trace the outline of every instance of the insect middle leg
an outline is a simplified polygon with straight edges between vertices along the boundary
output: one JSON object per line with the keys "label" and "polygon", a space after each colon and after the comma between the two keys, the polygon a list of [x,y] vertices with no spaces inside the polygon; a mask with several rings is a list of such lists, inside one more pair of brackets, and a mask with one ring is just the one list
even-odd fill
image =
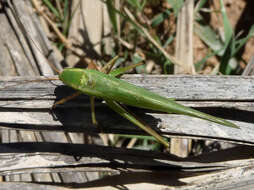
{"label": "insect middle leg", "polygon": [[98,123],[96,119],[95,110],[95,97],[94,96],[90,96],[91,110],[91,112],[92,124],[95,125],[97,128],[98,124]]}

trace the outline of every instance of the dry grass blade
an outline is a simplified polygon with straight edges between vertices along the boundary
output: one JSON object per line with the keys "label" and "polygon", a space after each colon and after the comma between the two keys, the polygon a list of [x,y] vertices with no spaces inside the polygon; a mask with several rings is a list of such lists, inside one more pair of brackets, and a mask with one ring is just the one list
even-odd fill
{"label": "dry grass blade", "polygon": [[174,64],[179,65],[177,66],[182,66],[183,64],[173,56],[169,55],[164,49],[164,48],[157,43],[146,29],[141,25],[137,22],[135,18],[132,14],[128,9],[129,8],[124,7],[124,9],[129,18],[140,28],[148,40],[157,48],[161,51],[164,56]]}
{"label": "dry grass blade", "polygon": [[[184,64],[180,67],[177,65],[174,66],[174,73],[177,74],[195,74],[195,72],[193,60],[193,37],[194,5],[194,1],[192,0],[186,0],[178,14],[177,26],[176,43],[176,58]],[[174,139],[174,138],[170,140],[171,146],[170,150],[171,154],[174,154],[181,157],[187,157],[189,153],[191,150],[191,140],[187,139]]]}
{"label": "dry grass blade", "polygon": [[241,74],[244,76],[250,75],[254,75],[254,54],[253,54],[250,60],[243,73]]}
{"label": "dry grass blade", "polygon": [[65,44],[66,48],[70,49],[71,50],[72,50],[72,46],[71,44],[59,30],[57,27],[46,14],[44,14],[42,9],[41,9],[37,0],[32,0],[33,5],[38,13],[48,22],[58,36],[63,43]]}

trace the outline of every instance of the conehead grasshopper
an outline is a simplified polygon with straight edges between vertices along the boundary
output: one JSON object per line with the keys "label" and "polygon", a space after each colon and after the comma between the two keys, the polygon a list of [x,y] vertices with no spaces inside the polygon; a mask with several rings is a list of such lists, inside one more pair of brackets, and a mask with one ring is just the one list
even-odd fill
{"label": "conehead grasshopper", "polygon": [[[109,74],[90,69],[79,69],[75,68],[69,69],[69,68],[63,70],[59,75],[59,79],[65,84],[77,90],[79,94],[83,93],[91,96],[92,118],[93,123],[96,124],[94,109],[94,97],[102,98],[106,101],[107,105],[122,116],[130,121],[157,139],[161,143],[167,147],[169,146],[167,142],[156,132],[151,128],[145,124],[127,110],[123,105],[128,105],[137,107],[170,113],[174,113],[186,115],[203,119],[223,125],[229,127],[238,128],[235,124],[220,118],[212,116],[190,108],[186,107],[175,102],[175,101],[151,92],[145,89],[126,82],[122,80],[115,78],[123,73],[130,68],[123,69],[119,69],[109,72]],[[69,47],[68,43],[66,42],[66,47]],[[48,18],[45,20],[49,20]]]}
{"label": "conehead grasshopper", "polygon": [[60,73],[59,78],[63,83],[77,90],[81,93],[84,93],[88,95],[98,97],[104,99],[109,107],[136,125],[144,130],[148,133],[153,136],[161,143],[166,146],[169,144],[156,132],[148,126],[139,121],[139,120],[125,109],[122,104],[148,109],[170,113],[174,113],[186,115],[203,119],[223,125],[229,127],[238,128],[235,124],[220,118],[212,116],[188,107],[182,105],[175,102],[174,100],[166,98],[142,88],[126,82],[115,77],[120,73],[114,72],[107,74],[94,70],[88,69],[68,68],[70,69],[65,69]]}

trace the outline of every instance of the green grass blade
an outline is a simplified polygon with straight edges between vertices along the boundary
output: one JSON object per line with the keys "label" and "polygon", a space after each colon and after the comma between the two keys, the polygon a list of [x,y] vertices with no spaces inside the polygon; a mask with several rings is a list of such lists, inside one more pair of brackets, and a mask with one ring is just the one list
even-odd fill
{"label": "green grass blade", "polygon": [[167,0],[167,1],[173,8],[173,9],[175,16],[177,16],[179,11],[183,5],[184,1],[185,0]]}
{"label": "green grass blade", "polygon": [[225,45],[224,46],[226,50],[226,48],[232,39],[234,34],[233,32],[233,28],[232,28],[226,13],[225,7],[223,1],[224,0],[220,0],[221,11],[222,15],[224,30]]}
{"label": "green grass blade", "polygon": [[43,0],[43,2],[55,16],[60,20],[62,20],[62,19],[58,11],[51,2],[52,1],[47,0]]}
{"label": "green grass blade", "polygon": [[117,33],[117,20],[115,8],[112,0],[106,0],[106,4],[109,16],[111,22],[115,33]]}
{"label": "green grass blade", "polygon": [[221,11],[222,15],[224,30],[224,40],[225,38],[223,52],[224,52],[221,61],[219,71],[224,74],[230,74],[234,68],[230,67],[232,66],[229,62],[232,57],[232,50],[234,47],[234,35],[233,30],[230,23],[228,18],[226,12],[223,0],[220,0]]}
{"label": "green grass blade", "polygon": [[168,19],[171,13],[169,10],[165,10],[164,12],[160,13],[154,17],[151,21],[151,26],[154,27],[158,26],[160,24],[166,19]]}
{"label": "green grass blade", "polygon": [[121,134],[117,134],[118,136],[126,138],[135,138],[145,140],[156,140],[153,136],[139,135],[131,135]]}
{"label": "green grass blade", "polygon": [[197,4],[195,8],[195,12],[197,13],[201,10],[199,9],[202,9],[207,2],[209,0],[200,0]]}
{"label": "green grass blade", "polygon": [[245,45],[248,40],[254,36],[254,25],[252,25],[247,36],[241,39],[237,40],[236,40],[235,44],[235,48],[233,52],[232,53],[233,56]]}
{"label": "green grass blade", "polygon": [[207,60],[211,57],[215,56],[217,53],[218,52],[210,52],[212,53],[208,53],[206,56],[196,63],[195,64],[195,70],[198,72],[202,70]]}
{"label": "green grass blade", "polygon": [[63,14],[64,12],[63,25],[63,33],[66,37],[67,36],[69,28],[71,22],[69,18],[69,0],[65,0],[64,3],[64,9]]}
{"label": "green grass blade", "polygon": [[141,5],[139,0],[127,0],[126,2],[130,4],[128,5],[130,5],[135,9],[142,10],[143,6],[144,8],[144,3]]}

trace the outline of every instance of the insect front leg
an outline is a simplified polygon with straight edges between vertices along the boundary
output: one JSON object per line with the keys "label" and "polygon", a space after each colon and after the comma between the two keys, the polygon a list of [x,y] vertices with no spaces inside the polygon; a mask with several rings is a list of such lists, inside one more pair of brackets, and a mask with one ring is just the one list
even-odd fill
{"label": "insect front leg", "polygon": [[58,105],[61,104],[63,104],[68,101],[75,98],[81,94],[81,92],[77,92],[73,94],[64,98],[63,98],[56,102],[55,101],[54,105],[51,107],[54,108]]}

